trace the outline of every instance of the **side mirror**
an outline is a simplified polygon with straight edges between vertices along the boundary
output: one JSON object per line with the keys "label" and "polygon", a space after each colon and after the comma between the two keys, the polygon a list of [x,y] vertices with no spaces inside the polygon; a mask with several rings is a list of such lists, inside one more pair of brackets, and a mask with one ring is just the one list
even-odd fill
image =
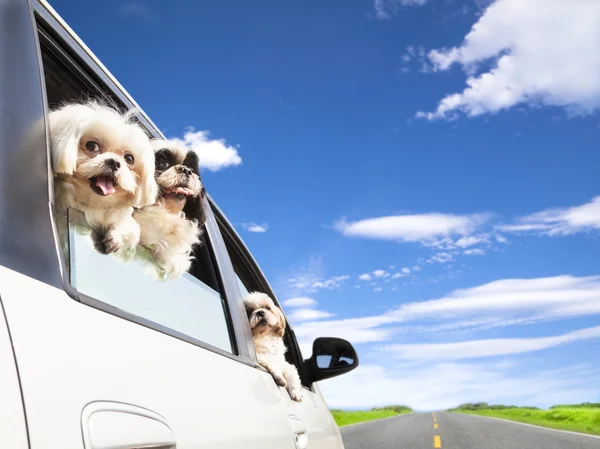
{"label": "side mirror", "polygon": [[305,360],[305,363],[309,377],[311,383],[341,375],[351,371],[357,367],[359,363],[357,354],[351,343],[341,338],[327,337],[318,337],[313,344],[313,352],[311,358]]}

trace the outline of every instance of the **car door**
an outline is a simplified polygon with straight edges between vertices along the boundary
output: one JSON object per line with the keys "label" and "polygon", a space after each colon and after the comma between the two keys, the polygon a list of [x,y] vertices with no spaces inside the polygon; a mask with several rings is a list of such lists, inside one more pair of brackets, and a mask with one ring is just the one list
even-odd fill
{"label": "car door", "polygon": [[10,270],[0,270],[0,283],[20,373],[32,447],[41,448],[107,448],[171,447],[195,449],[204,448],[293,448],[294,444],[287,406],[275,385],[242,356],[237,354],[235,337],[228,321],[224,294],[204,284],[192,275],[186,275],[170,291],[156,286],[154,294],[150,293],[150,284],[136,276],[137,271],[99,261],[100,255],[82,238],[76,237],[73,252],[79,301],[75,300],[62,290]]}
{"label": "car door", "polygon": [[[35,220],[35,207],[26,211],[19,206],[25,202],[35,203],[39,208],[47,207],[47,195],[35,195],[36,188],[47,189],[47,180],[37,180],[35,174],[45,169],[45,156],[43,151],[37,158],[27,159],[28,154],[21,142],[26,141],[31,127],[43,115],[43,100],[37,63],[38,57],[34,32],[28,2],[20,0],[1,0],[0,5],[0,157],[2,161],[0,165],[0,271],[17,270],[42,278],[47,282],[51,282],[52,276],[44,264],[54,256],[54,251],[38,253],[36,260],[24,260],[17,255],[37,249],[36,244],[44,236],[51,236],[51,230],[35,233],[36,225],[42,224],[44,220]],[[26,418],[21,391],[21,386],[9,327],[5,312],[5,304],[8,299],[7,285],[0,280],[0,447],[23,449],[29,448]],[[23,173],[14,169],[15,164],[31,170],[27,183],[23,183]],[[21,231],[29,231],[32,237],[25,240],[18,239]],[[46,224],[50,223],[46,213]]]}
{"label": "car door", "polygon": [[1,297],[0,300],[0,396],[2,399],[0,405],[0,446],[18,449],[26,449],[29,447],[27,437],[27,431],[24,411],[17,369],[11,343],[9,331],[3,311]]}
{"label": "car door", "polygon": [[[286,345],[288,349],[287,357],[298,369],[303,381],[303,401],[298,403],[291,400],[285,388],[279,388],[280,396],[286,403],[297,427],[302,429],[303,435],[299,442],[302,447],[307,447],[311,449],[328,449],[343,448],[341,437],[337,426],[316,384],[310,386],[302,369],[303,361],[301,353],[293,332],[292,326],[288,323],[286,331]],[[240,291],[244,295],[251,291],[261,291],[266,293],[277,300],[266,279],[237,234],[223,215],[216,211],[217,219],[233,265]],[[265,371],[263,376],[270,379],[270,375]]]}
{"label": "car door", "polygon": [[[58,245],[50,211],[52,186],[43,118],[43,97],[50,82],[62,86],[77,85],[71,74],[97,72],[94,79],[106,81],[102,89],[122,99],[119,88],[82,48],[48,5],[31,0],[1,0],[0,5],[0,95],[2,129],[20,130],[18,118],[32,126],[2,145],[0,204],[2,209],[0,259],[0,293],[18,369],[18,377],[8,341],[7,329],[0,320],[0,414],[2,418],[1,447],[21,448],[26,444],[23,417],[26,413],[29,446],[38,449],[96,449],[156,447],[185,449],[214,448],[294,449],[294,423],[288,416],[288,404],[281,399],[278,388],[257,369],[250,353],[251,344],[242,330],[238,287],[230,281],[232,269],[209,204],[205,238],[190,272],[177,281],[159,283],[146,274],[144,266],[94,252],[88,237],[75,229],[78,211],[72,211],[68,245],[69,271]],[[54,38],[63,67],[48,73],[40,63],[48,59],[36,38],[36,27],[42,27],[47,36]],[[17,98],[25,99],[37,94],[38,108],[31,120]],[[12,85],[5,85],[4,70],[10,67]],[[9,88],[17,89],[12,96],[4,95]],[[25,150],[18,141],[25,139],[29,142]],[[18,388],[18,379],[22,388],[22,404]],[[76,52],[79,57],[63,61]],[[8,42],[14,49],[6,50]]]}

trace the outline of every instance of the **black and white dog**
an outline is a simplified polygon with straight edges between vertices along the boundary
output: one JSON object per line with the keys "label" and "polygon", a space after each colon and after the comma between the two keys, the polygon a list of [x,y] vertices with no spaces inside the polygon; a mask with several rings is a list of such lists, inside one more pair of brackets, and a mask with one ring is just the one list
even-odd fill
{"label": "black and white dog", "polygon": [[189,269],[193,258],[192,252],[194,245],[199,244],[206,216],[204,201],[206,194],[199,172],[199,159],[195,152],[171,141],[155,139],[151,142],[155,155],[155,179],[159,188],[158,198],[156,204],[136,210],[133,216],[140,225],[140,245],[150,250],[161,269],[160,276],[165,279],[172,279],[180,276]]}

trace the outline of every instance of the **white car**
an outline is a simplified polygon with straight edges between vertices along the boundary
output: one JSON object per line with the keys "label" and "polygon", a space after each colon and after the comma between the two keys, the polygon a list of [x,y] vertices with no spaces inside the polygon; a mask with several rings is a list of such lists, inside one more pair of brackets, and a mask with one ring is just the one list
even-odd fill
{"label": "white car", "polygon": [[[47,3],[36,0],[0,0],[0,307],[0,447],[14,449],[139,449],[146,448],[209,449],[232,449],[343,448],[342,438],[316,382],[350,371],[359,364],[355,350],[346,340],[326,337],[315,340],[311,358],[303,360],[292,327],[286,328],[289,361],[298,368],[303,384],[303,403],[293,402],[285,389],[277,386],[269,373],[258,365],[241,297],[249,290],[260,290],[275,298],[269,284],[230,223],[209,197],[207,204],[206,238],[189,273],[169,283],[155,281],[136,264],[117,264],[113,258],[96,253],[77,233],[70,233],[67,266],[63,252],[58,250],[56,228],[51,211],[53,192],[47,132],[32,132],[47,117],[48,109],[65,98],[108,97],[125,107],[138,106],[125,90]],[[163,136],[142,111],[141,124],[155,137]],[[334,363],[341,354],[344,363]]]}

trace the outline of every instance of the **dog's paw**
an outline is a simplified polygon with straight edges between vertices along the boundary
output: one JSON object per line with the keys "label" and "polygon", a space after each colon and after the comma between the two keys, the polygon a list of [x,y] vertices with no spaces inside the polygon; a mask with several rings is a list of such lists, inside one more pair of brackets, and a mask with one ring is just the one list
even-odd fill
{"label": "dog's paw", "polygon": [[289,386],[291,387],[288,387],[288,392],[292,400],[299,403],[302,402],[302,391],[301,393],[302,388]]}
{"label": "dog's paw", "polygon": [[276,384],[281,387],[287,387],[287,383],[283,375],[275,373],[271,373],[272,376]]}
{"label": "dog's paw", "polygon": [[122,248],[124,244],[124,240],[122,236],[113,229],[109,229],[105,234],[98,233],[94,233],[93,237],[94,245],[97,251],[103,254],[109,254],[114,253],[118,251]]}

